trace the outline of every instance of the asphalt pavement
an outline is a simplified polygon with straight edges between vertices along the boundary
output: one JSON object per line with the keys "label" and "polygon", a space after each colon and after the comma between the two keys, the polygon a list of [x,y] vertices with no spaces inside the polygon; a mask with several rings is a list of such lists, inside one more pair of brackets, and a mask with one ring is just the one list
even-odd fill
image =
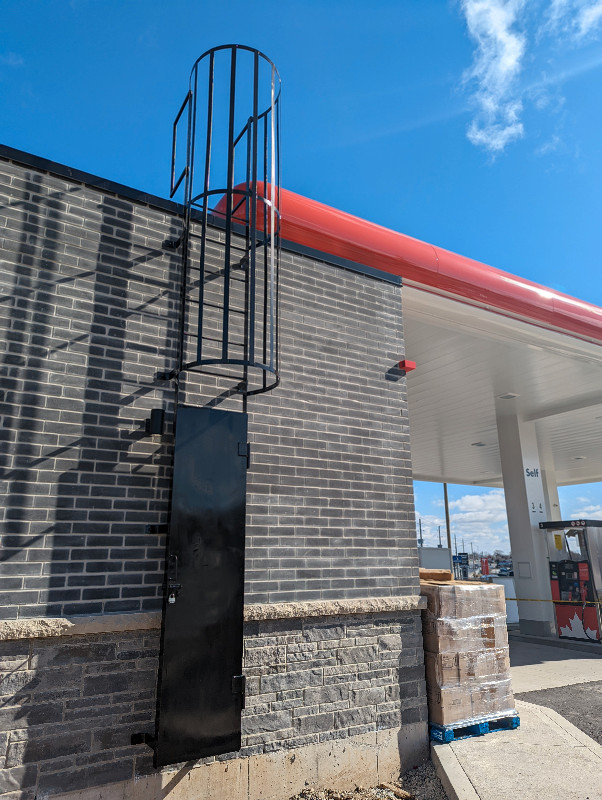
{"label": "asphalt pavement", "polygon": [[[602,681],[592,681],[585,683],[535,691],[516,695],[516,699],[548,708],[554,710],[602,746]],[[600,791],[602,797],[602,785]]]}

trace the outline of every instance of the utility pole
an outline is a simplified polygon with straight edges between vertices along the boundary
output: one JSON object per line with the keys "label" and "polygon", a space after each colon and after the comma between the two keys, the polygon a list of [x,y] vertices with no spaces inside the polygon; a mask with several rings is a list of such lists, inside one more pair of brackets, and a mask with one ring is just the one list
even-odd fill
{"label": "utility pole", "polygon": [[[454,560],[451,554],[451,549],[450,551],[450,558],[452,573],[454,578],[458,579],[458,564],[454,562]],[[457,538],[454,533],[454,542],[455,556],[457,557],[458,553],[457,544]]]}
{"label": "utility pole", "polygon": [[438,529],[438,533],[439,541],[438,548],[442,548],[441,533],[441,527],[439,524]]}
{"label": "utility pole", "polygon": [[421,547],[425,546],[423,544],[423,540],[422,527],[421,520],[419,517],[419,533],[420,531],[419,540],[419,546]]}
{"label": "utility pole", "polygon": [[[449,508],[447,484],[445,481],[443,484],[445,516],[446,522],[447,544],[449,550],[450,564],[450,568],[454,573],[454,567],[452,553],[451,532]],[[456,547],[456,556],[457,554],[457,545]]]}

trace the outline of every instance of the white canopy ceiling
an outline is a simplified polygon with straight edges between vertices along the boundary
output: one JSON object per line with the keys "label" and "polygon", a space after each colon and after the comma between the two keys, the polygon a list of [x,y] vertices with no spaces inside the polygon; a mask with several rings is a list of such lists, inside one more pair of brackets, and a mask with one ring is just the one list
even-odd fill
{"label": "white canopy ceiling", "polygon": [[[407,358],[416,362],[417,368],[407,376],[414,479],[466,484],[502,486],[502,480],[496,420],[496,404],[511,404],[524,419],[536,421],[540,447],[549,448],[559,485],[602,480],[602,346],[480,308],[406,284],[403,290],[404,326]],[[502,395],[518,395],[514,398],[498,400]]]}

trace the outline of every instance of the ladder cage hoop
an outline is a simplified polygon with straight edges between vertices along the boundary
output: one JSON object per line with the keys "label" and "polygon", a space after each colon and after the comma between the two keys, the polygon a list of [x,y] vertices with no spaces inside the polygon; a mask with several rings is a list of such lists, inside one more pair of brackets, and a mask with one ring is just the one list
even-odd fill
{"label": "ladder cage hoop", "polygon": [[[274,63],[258,49],[232,44],[212,48],[199,57],[192,67],[188,92],[173,123],[171,197],[180,192],[184,209],[181,346],[178,372],[202,370],[204,366],[236,365],[241,368],[239,377],[245,397],[271,390],[278,385],[278,297],[280,254],[280,109],[281,81]],[[186,127],[186,164],[176,164],[178,138]]]}

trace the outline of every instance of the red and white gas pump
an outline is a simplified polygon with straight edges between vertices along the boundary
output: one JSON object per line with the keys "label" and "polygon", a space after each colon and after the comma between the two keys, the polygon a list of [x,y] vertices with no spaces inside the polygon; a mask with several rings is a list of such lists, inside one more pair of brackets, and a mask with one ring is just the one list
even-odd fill
{"label": "red and white gas pump", "polygon": [[558,634],[559,638],[585,639],[601,643],[602,622],[600,612],[602,597],[602,520],[543,521],[538,525],[545,533],[548,552],[551,588]]}

